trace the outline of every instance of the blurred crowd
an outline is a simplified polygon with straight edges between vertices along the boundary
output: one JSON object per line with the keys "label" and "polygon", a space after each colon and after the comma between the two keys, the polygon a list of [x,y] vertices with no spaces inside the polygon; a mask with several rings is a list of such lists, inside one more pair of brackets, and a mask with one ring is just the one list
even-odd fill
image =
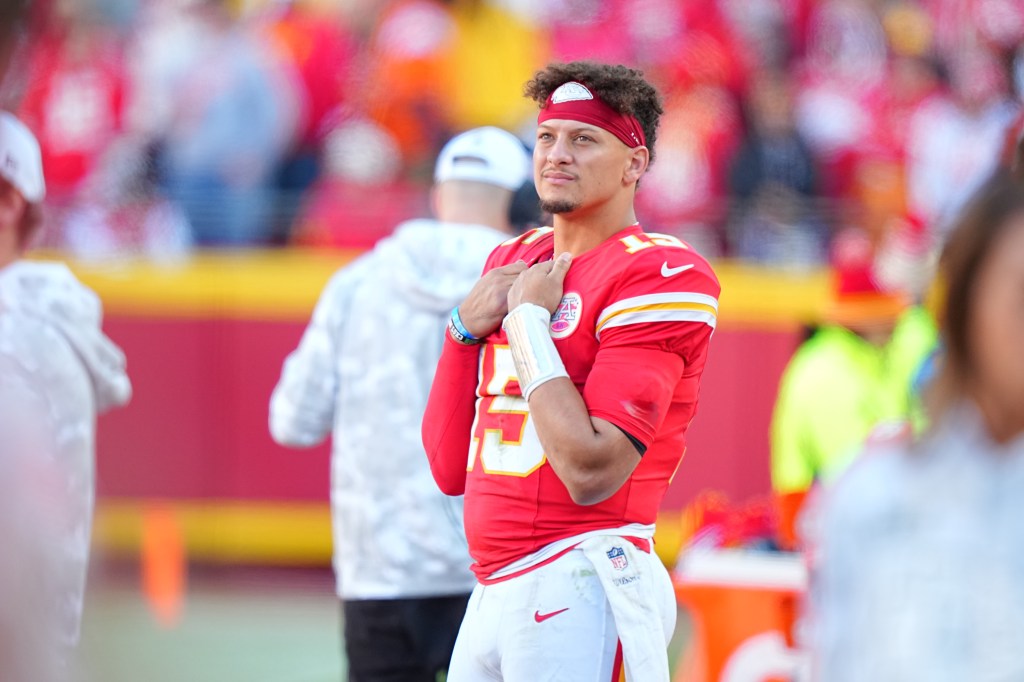
{"label": "blurred crowd", "polygon": [[637,211],[646,229],[681,236],[711,257],[726,256],[797,269],[826,262],[838,235],[853,228],[873,247],[893,241],[911,254],[936,246],[963,202],[997,164],[1020,118],[1024,78],[1024,6],[1017,0],[53,0],[41,35],[22,47],[0,95],[39,136],[49,190],[48,243],[88,258],[142,252],[156,258],[172,258],[198,246],[290,244],[367,246],[403,219],[424,213],[432,158],[454,131],[491,124],[518,132],[529,145],[535,122],[535,107],[521,96],[522,83],[547,62],[587,58],[638,66],[662,90],[666,109],[658,139],[658,159],[637,194]]}

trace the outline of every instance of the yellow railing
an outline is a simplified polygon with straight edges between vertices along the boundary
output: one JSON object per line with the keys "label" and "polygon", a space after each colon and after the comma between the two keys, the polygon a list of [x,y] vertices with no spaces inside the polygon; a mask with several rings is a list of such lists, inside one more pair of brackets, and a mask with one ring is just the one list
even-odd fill
{"label": "yellow railing", "polygon": [[[359,251],[287,250],[213,252],[198,254],[182,262],[165,264],[142,261],[120,261],[107,264],[70,263],[77,275],[100,295],[108,314],[183,317],[221,317],[300,321],[307,318],[320,292],[332,273],[358,255]],[[791,272],[722,261],[714,266],[721,282],[720,323],[724,326],[784,327],[815,320],[829,297],[827,271]]]}

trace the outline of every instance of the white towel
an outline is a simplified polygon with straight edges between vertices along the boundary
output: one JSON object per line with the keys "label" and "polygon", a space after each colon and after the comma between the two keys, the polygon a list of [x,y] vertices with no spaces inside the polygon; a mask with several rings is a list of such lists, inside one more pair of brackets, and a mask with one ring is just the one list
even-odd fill
{"label": "white towel", "polygon": [[670,682],[667,648],[674,628],[676,610],[670,577],[658,559],[638,548],[630,541],[620,536],[598,535],[585,540],[578,546],[594,566],[608,598],[621,644],[627,682]]}

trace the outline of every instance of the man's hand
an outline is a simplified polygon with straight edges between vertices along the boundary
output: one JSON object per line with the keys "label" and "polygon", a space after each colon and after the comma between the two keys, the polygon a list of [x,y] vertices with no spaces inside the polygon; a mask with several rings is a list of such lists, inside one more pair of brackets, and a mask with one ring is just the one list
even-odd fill
{"label": "man's hand", "polygon": [[498,328],[508,311],[508,292],[518,276],[528,269],[526,263],[522,260],[490,270],[476,283],[465,300],[459,307],[459,315],[465,328],[476,338],[484,338]]}
{"label": "man's hand", "polygon": [[523,303],[532,303],[540,306],[554,314],[562,299],[564,278],[571,264],[572,256],[567,252],[559,255],[557,259],[536,264],[520,273],[507,293],[507,309],[511,310]]}

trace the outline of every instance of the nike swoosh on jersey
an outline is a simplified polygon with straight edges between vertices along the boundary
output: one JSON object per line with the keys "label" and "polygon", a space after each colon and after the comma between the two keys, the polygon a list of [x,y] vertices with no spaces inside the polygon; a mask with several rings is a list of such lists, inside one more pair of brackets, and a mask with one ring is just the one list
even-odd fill
{"label": "nike swoosh on jersey", "polygon": [[671,268],[668,265],[667,261],[663,263],[661,270],[662,277],[670,277],[692,268],[696,265],[692,264],[689,264]]}
{"label": "nike swoosh on jersey", "polygon": [[540,623],[546,620],[562,613],[570,609],[567,607],[562,609],[545,614],[541,614],[539,611],[535,611],[534,618],[537,623]]}

